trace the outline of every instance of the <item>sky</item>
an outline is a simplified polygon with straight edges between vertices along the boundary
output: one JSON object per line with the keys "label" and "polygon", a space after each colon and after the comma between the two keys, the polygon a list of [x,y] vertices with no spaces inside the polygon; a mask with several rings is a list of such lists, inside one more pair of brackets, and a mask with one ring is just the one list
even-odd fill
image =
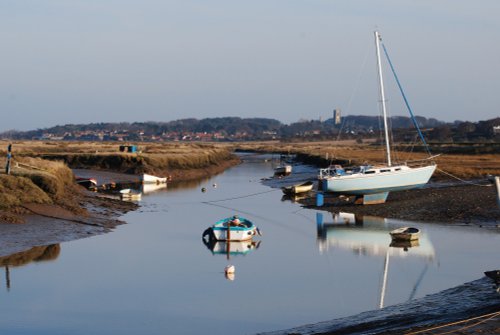
{"label": "sky", "polygon": [[[331,118],[333,108],[339,108],[343,115],[378,115],[378,98],[373,31],[379,30],[415,114],[444,121],[477,121],[500,117],[500,0],[212,0],[0,0],[0,131],[36,129],[71,123],[168,121],[184,118],[198,118],[231,116],[272,118],[288,123],[304,120]],[[385,72],[390,115],[407,115],[390,74]]]}

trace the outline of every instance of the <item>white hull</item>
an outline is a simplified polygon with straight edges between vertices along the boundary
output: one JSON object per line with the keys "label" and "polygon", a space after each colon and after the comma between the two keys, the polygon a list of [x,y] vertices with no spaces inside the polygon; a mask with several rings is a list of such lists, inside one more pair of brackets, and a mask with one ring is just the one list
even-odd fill
{"label": "white hull", "polygon": [[167,183],[167,178],[165,177],[158,177],[151,175],[147,174],[143,174],[141,177],[141,182],[145,184],[149,184],[148,183],[152,184],[156,184]]}
{"label": "white hull", "polygon": [[344,194],[360,195],[371,194],[400,190],[415,188],[425,185],[429,180],[435,170],[436,165],[431,165],[423,167],[412,168],[404,165],[400,166],[377,168],[370,168],[363,172],[340,175],[334,175],[320,176],[323,191]]}
{"label": "white hull", "polygon": [[244,241],[252,239],[252,237],[257,234],[256,233],[254,229],[250,230],[241,230],[231,229],[229,235],[226,229],[222,230],[214,230],[214,235],[217,241],[225,241],[229,240],[234,241]]}
{"label": "white hull", "polygon": [[[370,204],[385,203],[389,191],[402,190],[416,188],[425,185],[429,180],[436,168],[435,164],[426,166],[412,167],[405,165],[393,165],[391,160],[390,139],[387,118],[386,100],[385,95],[383,75],[381,60],[381,50],[380,45],[381,39],[380,35],[376,30],[375,38],[381,109],[383,117],[385,143],[386,149],[386,159],[387,165],[382,167],[362,166],[356,169],[350,170],[345,170],[338,166],[334,168],[321,169],[319,177],[320,187],[323,191],[347,195],[363,195],[363,204]],[[398,84],[415,126],[423,142],[426,143],[414,118],[400,84],[394,72],[395,78]]]}
{"label": "white hull", "polygon": [[292,166],[290,165],[283,165],[285,166],[280,166],[276,168],[275,169],[275,174],[291,174],[292,170]]}

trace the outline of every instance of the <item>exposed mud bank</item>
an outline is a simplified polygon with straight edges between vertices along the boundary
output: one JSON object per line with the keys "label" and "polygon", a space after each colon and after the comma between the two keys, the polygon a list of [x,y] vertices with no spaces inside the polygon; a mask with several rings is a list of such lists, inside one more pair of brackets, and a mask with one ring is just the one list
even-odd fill
{"label": "exposed mud bank", "polygon": [[[493,283],[487,277],[478,280],[406,303],[396,305],[373,311],[365,312],[358,315],[314,324],[306,325],[287,330],[264,333],[260,335],[339,335],[370,334],[374,335],[388,334],[392,335],[401,334],[412,334],[439,325],[446,325],[450,323],[475,317],[500,312],[500,295]],[[500,330],[500,319],[497,314],[496,318],[484,318],[482,323],[475,325],[480,319],[473,323],[443,327],[437,333],[429,332],[421,332],[427,334],[498,334]]]}
{"label": "exposed mud bank", "polygon": [[[0,222],[0,257],[26,251],[34,247],[51,245],[110,232],[117,226],[126,223],[116,218],[138,208],[137,204],[99,196],[93,193],[84,192],[79,197],[82,207],[87,210],[82,214],[76,214],[68,210],[55,205],[45,204],[28,204],[24,206],[24,213],[15,215],[21,218],[22,223]],[[0,258],[2,262],[8,265],[16,265],[18,261],[12,262]],[[18,259],[17,255],[10,260]]]}
{"label": "exposed mud bank", "polygon": [[500,223],[500,208],[497,202],[495,187],[484,184],[483,186],[466,184],[452,185],[432,184],[425,188],[390,193],[386,203],[375,205],[357,205],[353,204],[354,197],[339,197],[326,194],[324,207],[317,207],[314,198],[299,200],[306,207],[326,210],[332,212],[347,212],[362,216],[366,215],[414,221],[437,222],[443,222],[484,225],[497,228]]}

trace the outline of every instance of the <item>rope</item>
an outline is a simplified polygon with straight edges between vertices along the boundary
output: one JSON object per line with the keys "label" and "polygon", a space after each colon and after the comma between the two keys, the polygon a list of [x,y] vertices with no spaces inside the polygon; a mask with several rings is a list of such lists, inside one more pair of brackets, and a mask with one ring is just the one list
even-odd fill
{"label": "rope", "polygon": [[233,200],[240,199],[263,194],[277,191],[278,189],[271,189],[271,190],[255,193],[242,196],[235,197],[217,200],[210,201],[206,201],[202,202],[207,204],[221,202]]}
{"label": "rope", "polygon": [[407,99],[407,98],[401,85],[398,77],[396,73],[386,48],[384,44],[382,42],[382,46],[387,59],[391,69],[394,77],[401,93],[406,106],[409,112],[412,121],[422,141],[429,156],[431,156],[431,153],[429,147],[426,142],[422,133],[415,117]]}
{"label": "rope", "polygon": [[439,171],[453,178],[468,184],[476,186],[487,187],[491,187],[492,185],[493,184],[489,184],[487,185],[474,183],[460,178],[451,174],[452,173],[445,172],[445,171],[438,168],[435,168]]}
{"label": "rope", "polygon": [[440,335],[449,334],[458,331],[473,327],[490,320],[498,316],[500,316],[500,312],[495,312],[493,313],[487,314],[459,321],[446,324],[434,327],[429,328],[415,332],[405,333],[405,335],[411,335],[423,333],[438,329],[455,325],[486,317],[487,319],[481,321],[477,323],[467,326],[465,326],[459,329],[452,331],[441,333],[435,335]]}

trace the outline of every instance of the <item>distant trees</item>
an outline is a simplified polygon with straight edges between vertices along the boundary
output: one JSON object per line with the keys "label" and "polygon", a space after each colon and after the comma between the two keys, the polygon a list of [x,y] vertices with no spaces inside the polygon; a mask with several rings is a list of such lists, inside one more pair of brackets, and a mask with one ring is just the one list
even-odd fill
{"label": "distant trees", "polygon": [[[306,120],[286,125],[277,120],[268,118],[251,118],[229,117],[208,118],[202,119],[189,118],[166,122],[102,123],[58,125],[54,127],[23,132],[10,130],[0,134],[0,138],[19,139],[53,139],[76,140],[102,140],[109,141],[118,140],[135,141],[178,140],[196,140],[202,138],[206,140],[264,140],[269,139],[296,140],[317,140],[337,138],[362,140],[366,138],[379,137],[382,124],[381,118],[374,116],[349,116],[342,117],[341,124],[334,124],[333,119],[329,119],[324,122],[317,120]],[[456,121],[452,123],[445,123],[435,119],[416,116],[416,120],[420,128],[424,131],[427,140],[441,142],[488,142],[500,140],[500,118],[477,122],[477,123]],[[415,129],[413,123],[409,117],[396,116],[389,119],[395,141],[414,141],[417,136],[416,131],[410,132],[409,129]]]}

